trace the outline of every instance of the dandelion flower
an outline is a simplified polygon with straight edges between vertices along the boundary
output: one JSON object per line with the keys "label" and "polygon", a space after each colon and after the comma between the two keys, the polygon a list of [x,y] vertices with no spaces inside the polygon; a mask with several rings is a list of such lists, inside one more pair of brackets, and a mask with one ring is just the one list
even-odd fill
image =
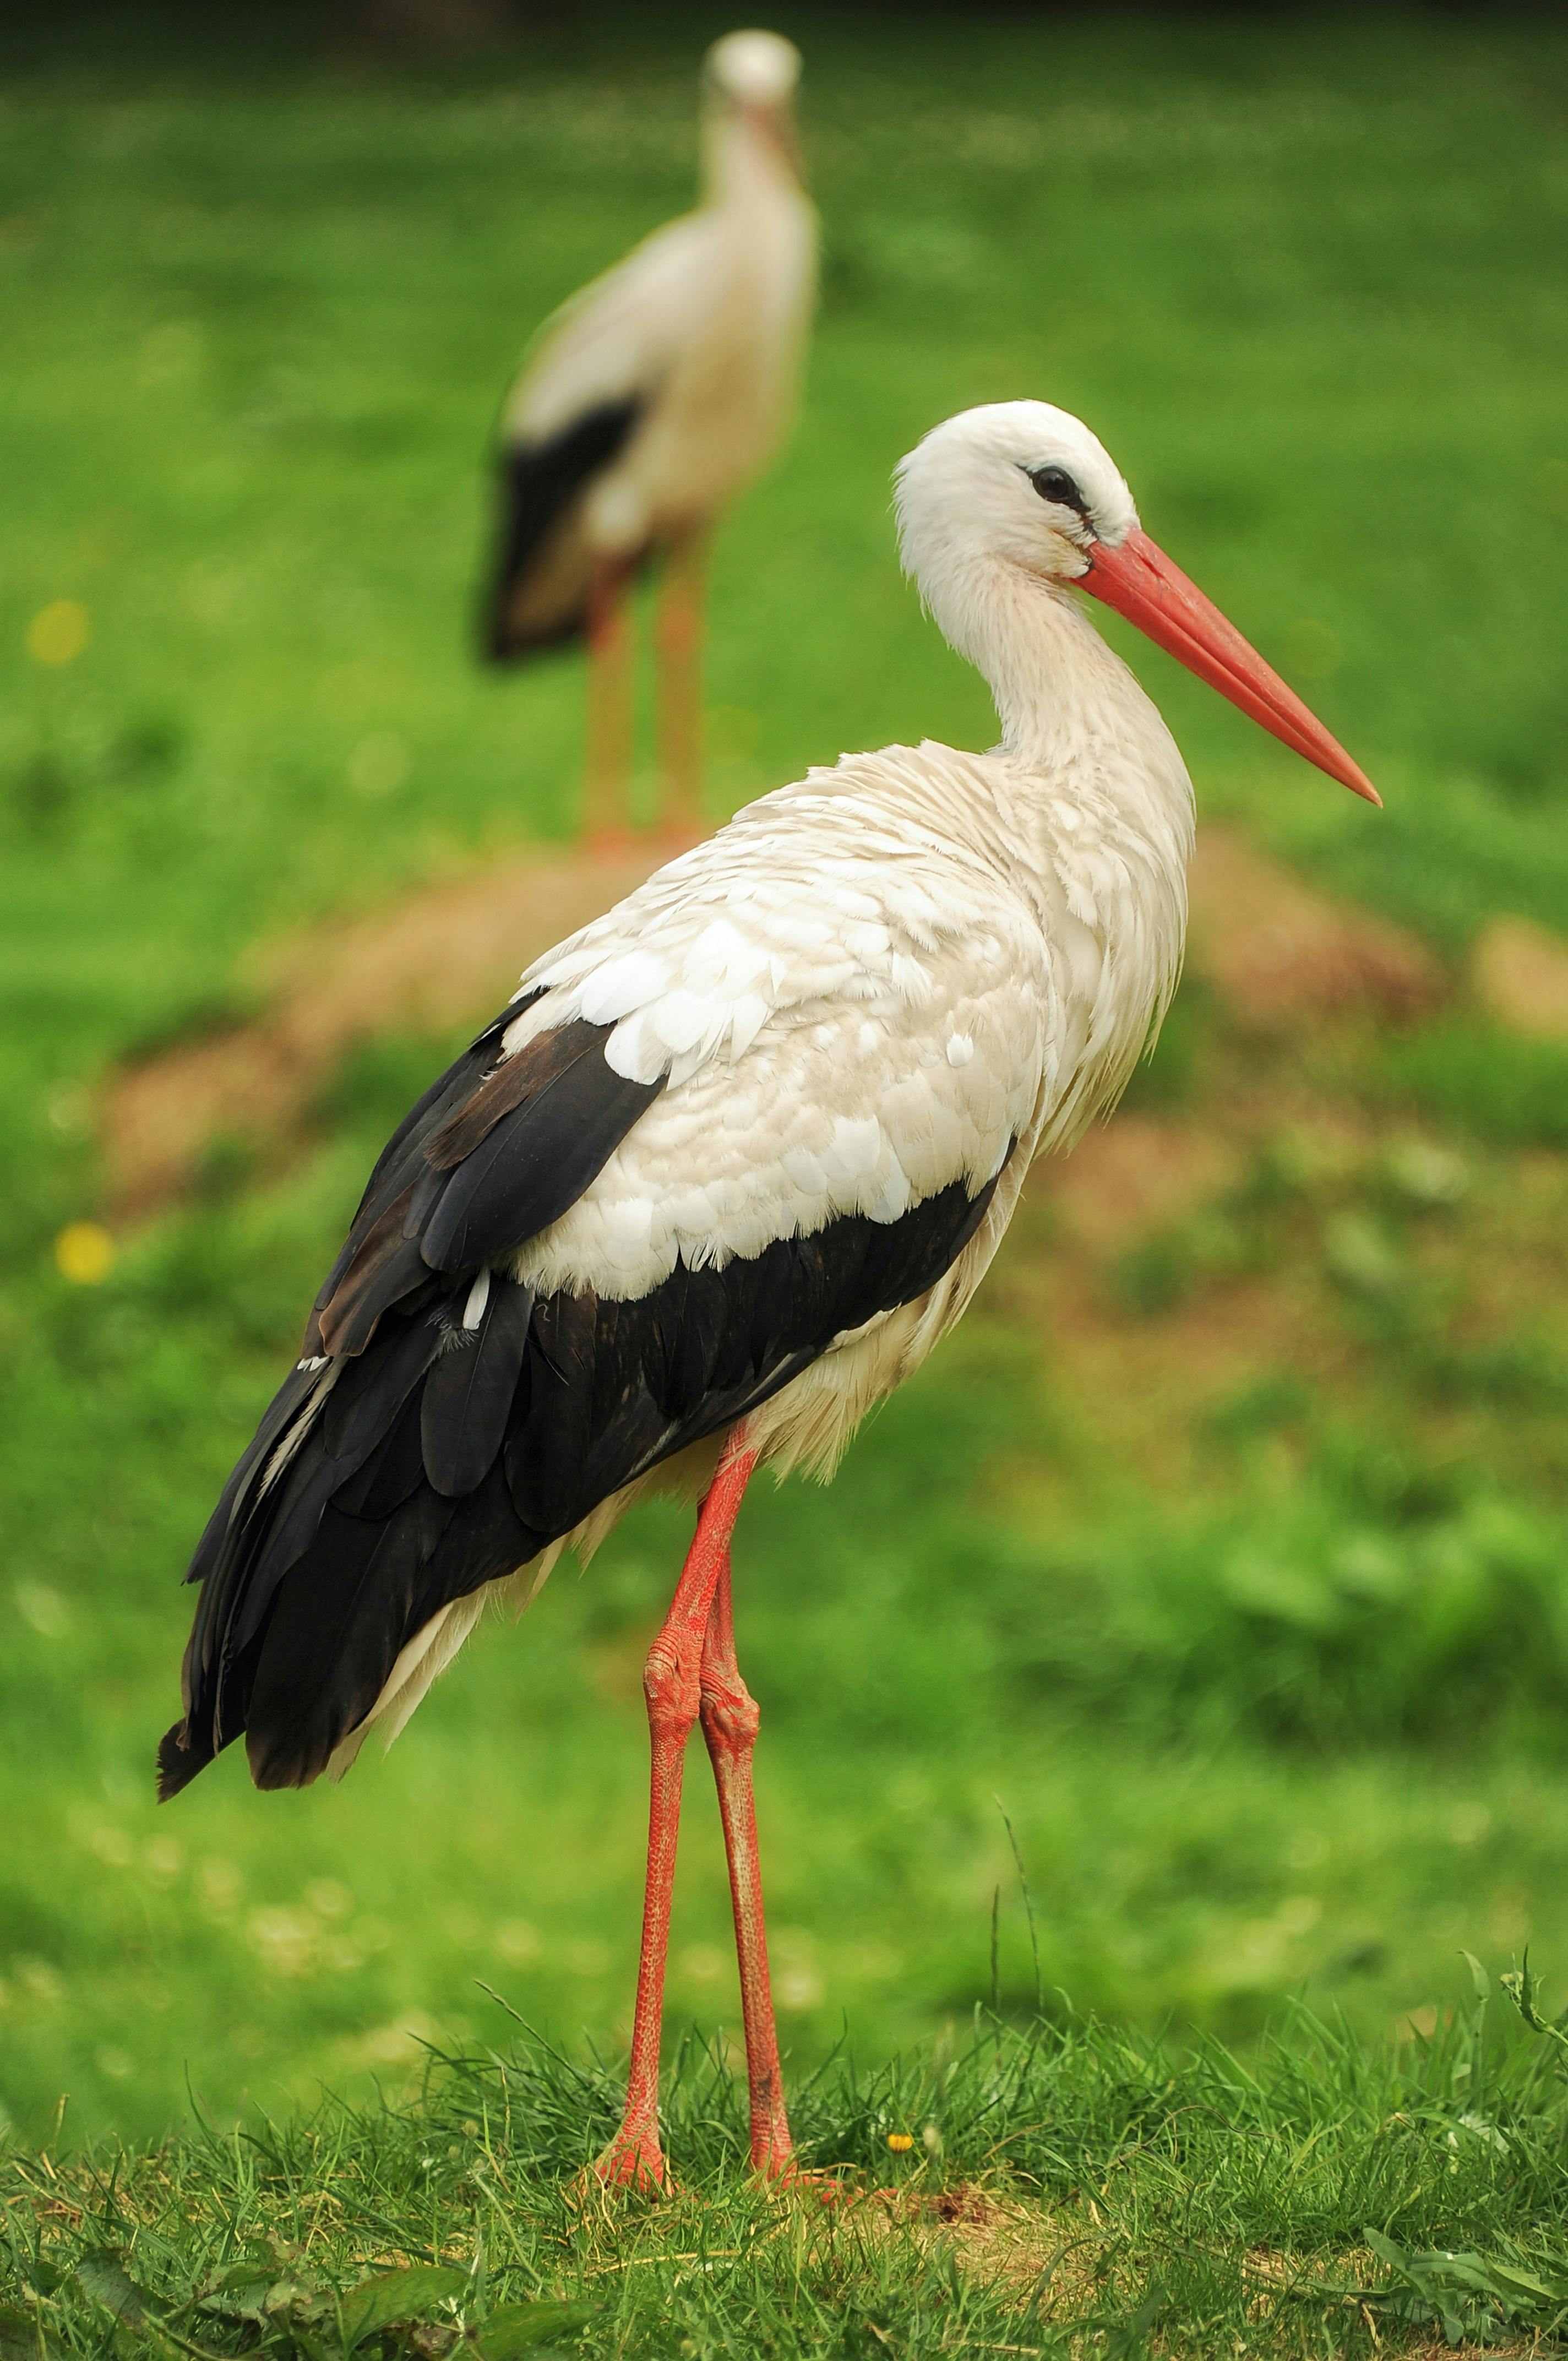
{"label": "dandelion flower", "polygon": [[80,1285],[95,1285],[105,1279],[115,1259],[115,1243],[107,1231],[97,1222],[83,1220],[69,1224],[59,1233],[54,1244],[54,1257],[58,1269],[68,1280]]}
{"label": "dandelion flower", "polygon": [[25,635],[27,653],[38,665],[55,667],[70,664],[83,653],[91,635],[91,620],[86,608],[77,600],[63,598],[47,604],[31,618]]}

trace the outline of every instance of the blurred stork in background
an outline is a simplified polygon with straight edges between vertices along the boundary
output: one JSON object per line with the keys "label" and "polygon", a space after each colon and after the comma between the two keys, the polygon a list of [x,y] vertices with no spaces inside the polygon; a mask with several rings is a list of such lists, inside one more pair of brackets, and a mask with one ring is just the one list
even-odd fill
{"label": "blurred stork in background", "polygon": [[756,30],[733,32],[712,46],[704,63],[704,200],[698,209],[651,236],[620,264],[569,301],[546,326],[505,404],[499,443],[499,534],[482,620],[487,653],[510,662],[587,634],[589,675],[584,806],[589,836],[609,840],[627,828],[634,738],[633,647],[626,600],[634,578],[652,559],[663,566],[654,637],[659,696],[660,827],[686,839],[702,831],[701,644],[707,541],[716,515],[773,454],[791,422],[815,291],[815,216],[802,189],[792,126],[799,53],[781,36]]}

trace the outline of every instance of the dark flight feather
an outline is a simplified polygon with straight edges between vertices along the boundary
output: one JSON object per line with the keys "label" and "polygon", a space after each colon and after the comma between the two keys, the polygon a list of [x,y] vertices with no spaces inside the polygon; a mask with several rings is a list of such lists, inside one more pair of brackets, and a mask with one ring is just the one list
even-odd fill
{"label": "dark flight feather", "polygon": [[[349,1520],[334,1509],[325,1543],[283,1584],[273,1611],[247,1705],[246,1728],[252,1778],[263,1788],[297,1784],[323,1768],[348,1715],[361,1720],[376,1701],[401,1646],[395,1635],[411,1623],[423,1572],[453,1512],[450,1504],[426,1490],[380,1525]],[[322,1679],[323,1662],[332,1664],[332,1679]]]}
{"label": "dark flight feather", "polygon": [[392,1199],[365,1233],[356,1253],[324,1305],[318,1306],[313,1319],[322,1349],[335,1357],[356,1358],[367,1346],[385,1311],[418,1285],[424,1268],[418,1235],[407,1234],[405,1220],[420,1184],[411,1181],[400,1195]]}
{"label": "dark flight feather", "polygon": [[297,1365],[273,1399],[253,1439],[234,1468],[198,1543],[184,1579],[198,1584],[214,1565],[221,1552],[241,1493],[279,1446],[292,1423],[321,1388],[323,1372]]}
{"label": "dark flight feather", "polygon": [[[601,1047],[610,1028],[575,1024],[549,1031],[506,1061],[500,1059],[502,1035],[538,994],[511,1001],[416,1104],[378,1159],[345,1245],[308,1324],[302,1360],[332,1354],[332,1366],[291,1370],[230,1479],[197,1548],[190,1576],[202,1584],[182,1677],[186,1720],[162,1752],[165,1792],[182,1784],[245,1725],[257,1640],[292,1567],[314,1550],[327,1507],[351,1486],[356,1505],[395,1513],[428,1482],[422,1455],[417,1484],[408,1482],[407,1439],[389,1449],[412,1398],[422,1434],[423,1379],[461,1316],[481,1255],[459,1269],[433,1270],[422,1251],[421,1232],[465,1167],[450,1126],[497,1073],[506,1073],[512,1113],[568,1070],[576,1082],[551,1120],[536,1122],[530,1140],[532,1185],[509,1205],[492,1180],[482,1204],[499,1254],[515,1251],[551,1213],[551,1171],[566,1174],[571,1196],[581,1191],[663,1084],[630,1085],[604,1064]],[[465,1483],[496,1413],[504,1355],[521,1362],[524,1326],[515,1306],[486,1345],[477,1427],[434,1447],[444,1477]],[[499,1092],[467,1126],[483,1147]],[[444,1133],[445,1167],[432,1165],[428,1150]],[[439,1439],[447,1429],[437,1400],[432,1426]],[[505,1420],[485,1464],[499,1456]],[[268,1480],[285,1449],[289,1463]],[[423,1223],[408,1215],[422,1201]]]}
{"label": "dark flight feather", "polygon": [[[456,1167],[424,1227],[421,1250],[429,1265],[443,1271],[468,1268],[543,1230],[570,1209],[663,1084],[637,1082],[609,1072],[598,1040],[491,1127],[477,1148]],[[584,1028],[601,1037],[608,1028]]]}
{"label": "dark flight feather", "polygon": [[524,1098],[558,1078],[577,1058],[603,1044],[605,1030],[579,1017],[551,1028],[516,1055],[494,1067],[431,1137],[424,1151],[426,1163],[439,1172],[449,1172],[473,1152],[502,1116],[513,1111]]}
{"label": "dark flight feather", "polygon": [[499,531],[480,624],[483,653],[493,661],[504,662],[574,639],[583,629],[587,616],[580,606],[550,620],[526,626],[518,620],[519,595],[560,524],[594,479],[620,455],[630,442],[646,406],[642,398],[630,397],[595,404],[553,435],[532,442],[503,445],[499,455],[498,499]]}
{"label": "dark flight feather", "polygon": [[415,1192],[428,1171],[425,1147],[457,1110],[477,1094],[500,1058],[502,1036],[511,1024],[542,996],[542,987],[514,999],[485,1027],[451,1067],[435,1080],[398,1127],[376,1163],[342,1248],[318,1295],[304,1348],[306,1355],[320,1350],[319,1321],[371,1230],[400,1194]]}
{"label": "dark flight feather", "polygon": [[389,1517],[424,1481],[425,1468],[422,1443],[422,1390],[410,1395],[391,1429],[359,1468],[334,1495],[334,1505],[354,1516],[378,1521]]}
{"label": "dark flight feather", "polygon": [[[431,1100],[424,1131],[410,1135],[373,1202],[368,1192],[355,1224],[359,1243],[348,1259],[339,1256],[334,1286],[318,1297],[313,1324],[327,1351],[346,1356],[363,1353],[383,1314],[431,1275],[459,1273],[513,1251],[570,1208],[663,1084],[630,1082],[609,1070],[601,1051],[611,1028],[577,1019],[536,1037],[499,1066],[474,1074],[467,1052],[468,1095],[454,1106],[450,1093]],[[506,1099],[496,1088],[506,1077]]]}
{"label": "dark flight feather", "polygon": [[[440,1351],[445,1331],[439,1312],[427,1306],[411,1318],[389,1317],[381,1351],[345,1365],[322,1414],[319,1431],[321,1450],[337,1465],[344,1478],[356,1472],[371,1448],[384,1435],[410,1393]],[[449,1295],[443,1301],[443,1311],[461,1311]]]}
{"label": "dark flight feather", "polygon": [[526,1346],[533,1302],[533,1291],[497,1274],[491,1278],[488,1298],[476,1331],[443,1352],[431,1371],[422,1391],[421,1445],[425,1469],[436,1492],[457,1498],[474,1491],[498,1459],[506,1434]]}

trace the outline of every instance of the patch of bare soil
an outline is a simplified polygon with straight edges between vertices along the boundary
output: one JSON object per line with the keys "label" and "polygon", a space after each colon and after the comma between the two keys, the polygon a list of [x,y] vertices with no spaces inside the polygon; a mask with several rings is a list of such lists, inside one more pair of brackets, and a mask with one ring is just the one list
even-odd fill
{"label": "patch of bare soil", "polygon": [[273,949],[262,966],[271,1005],[258,1022],[160,1052],[113,1077],[103,1104],[103,1133],[113,1212],[123,1218],[148,1213],[187,1186],[214,1140],[286,1138],[325,1079],[347,1053],[367,1040],[403,1032],[440,1032],[469,1020],[480,1024],[506,1001],[529,961],[640,884],[665,853],[649,845],[608,856],[540,851],[416,894],[387,910],[350,923],[329,926]]}
{"label": "patch of bare soil", "polygon": [[1491,1015],[1508,1028],[1540,1038],[1568,1042],[1568,942],[1525,918],[1504,916],[1492,920],[1478,936],[1472,950],[1471,977],[1478,999]]}
{"label": "patch of bare soil", "polygon": [[924,2248],[947,2253],[962,2271],[989,2285],[1000,2282],[1036,2298],[1044,2320],[1071,2318],[1092,2309],[1099,2286],[1098,2266],[1108,2235],[1088,2213],[1074,2205],[1054,2210],[1003,2191],[969,2183],[934,2191],[886,2189],[874,2191],[855,2208],[855,2219],[868,2227],[880,2224],[885,2235],[913,2235]]}
{"label": "patch of bare soil", "polygon": [[1179,1220],[1239,1177],[1240,1161],[1234,1141],[1212,1129],[1124,1113],[1107,1126],[1093,1129],[1061,1163],[1044,1167],[1038,1174],[1074,1238],[1094,1253],[1104,1254],[1139,1235]]}
{"label": "patch of bare soil", "polygon": [[1189,964],[1216,991],[1235,1020],[1261,1031],[1288,1030],[1303,1018],[1345,1011],[1358,1005],[1408,1018],[1421,1013],[1441,998],[1444,981],[1437,961],[1415,937],[1379,917],[1328,900],[1229,828],[1201,829],[1190,877],[1190,917]]}
{"label": "patch of bare soil", "polygon": [[[876,2202],[888,2224],[947,2251],[960,2270],[987,2284],[1005,2282],[1034,2298],[1042,2322],[1079,2321],[1099,2310],[1104,2301],[1106,2263],[1124,2246],[1124,2238],[1103,2222],[1092,2200],[1053,2209],[995,2190],[963,2184],[934,2193],[879,2191]],[[1337,2289],[1363,2287],[1376,2277],[1376,2258],[1363,2250],[1328,2262],[1255,2247],[1240,2265],[1245,2280],[1255,2291],[1248,2316],[1266,2334],[1280,2305],[1317,2294],[1333,2303]],[[1454,2361],[1455,2348],[1387,2321],[1379,2327],[1370,2308],[1359,2307],[1376,2349],[1398,2355],[1401,2361]],[[1534,2349],[1531,2345],[1512,2341],[1484,2348],[1491,2361],[1509,2361]],[[1484,2349],[1465,2343],[1457,2348],[1457,2361],[1480,2355]],[[1157,2326],[1150,2349],[1165,2349]],[[1038,2349],[1000,2346],[1001,2351]]]}

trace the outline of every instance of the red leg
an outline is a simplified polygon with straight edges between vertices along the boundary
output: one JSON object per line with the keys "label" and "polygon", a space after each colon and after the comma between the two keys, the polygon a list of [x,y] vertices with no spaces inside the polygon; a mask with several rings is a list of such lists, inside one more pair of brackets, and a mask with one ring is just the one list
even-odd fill
{"label": "red leg", "polygon": [[761,1713],[740,1673],[735,1651],[729,1551],[726,1546],[709,1617],[701,1661],[700,1719],[717,1784],[728,1860],[738,1955],[749,2086],[751,2168],[771,2179],[793,2177],[793,2145],[785,2108],[769,1973],[751,1765]]}
{"label": "red leg", "polygon": [[659,669],[660,834],[681,845],[697,840],[707,829],[703,800],[703,637],[707,541],[705,533],[695,531],[671,551],[665,565],[655,623],[655,648]]}
{"label": "red leg", "polygon": [[590,851],[614,851],[628,842],[634,732],[634,653],[627,598],[628,577],[624,567],[605,564],[597,569],[589,588],[587,624],[588,671],[584,796],[584,815]]}
{"label": "red leg", "polygon": [[652,1751],[650,1823],[642,1932],[627,2098],[621,2126],[595,2169],[601,2179],[619,2185],[660,2186],[665,2178],[657,2119],[660,2036],[685,1747],[699,1712],[704,1640],[717,1586],[727,1563],[730,1535],[755,1459],[740,1427],[731,1436],[698,1515],[697,1529],[664,1623],[649,1652],[644,1675]]}

